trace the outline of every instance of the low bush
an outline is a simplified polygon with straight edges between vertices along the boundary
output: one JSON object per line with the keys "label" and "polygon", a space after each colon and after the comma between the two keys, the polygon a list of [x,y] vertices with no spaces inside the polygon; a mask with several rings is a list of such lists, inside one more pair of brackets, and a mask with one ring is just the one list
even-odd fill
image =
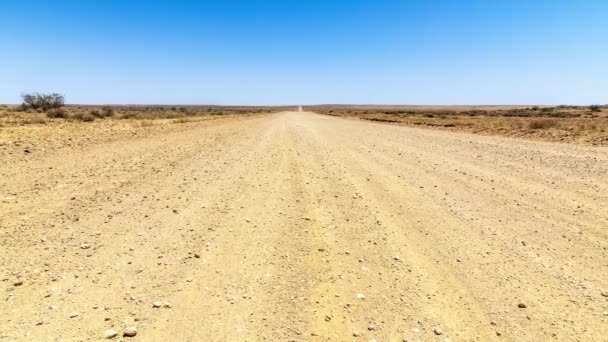
{"label": "low bush", "polygon": [[108,106],[104,106],[101,111],[102,117],[104,117],[105,118],[114,116],[115,113],[114,112],[113,108],[112,108]]}
{"label": "low bush", "polygon": [[127,112],[125,113],[124,113],[118,118],[123,119],[133,119],[138,118],[138,115],[136,113],[132,112]]}
{"label": "low bush", "polygon": [[90,116],[97,118],[103,118],[102,114],[99,110],[95,109],[89,111]]}
{"label": "low bush", "polygon": [[68,114],[64,109],[60,108],[55,108],[57,109],[53,109],[49,110],[46,114],[48,118],[64,118],[64,119],[68,117]]}
{"label": "low bush", "polygon": [[72,119],[85,122],[91,122],[95,120],[95,116],[94,116],[89,113],[78,112],[70,117]]}
{"label": "low bush", "polygon": [[600,112],[602,110],[602,106],[600,105],[595,104],[590,106],[589,105],[589,109],[593,112]]}

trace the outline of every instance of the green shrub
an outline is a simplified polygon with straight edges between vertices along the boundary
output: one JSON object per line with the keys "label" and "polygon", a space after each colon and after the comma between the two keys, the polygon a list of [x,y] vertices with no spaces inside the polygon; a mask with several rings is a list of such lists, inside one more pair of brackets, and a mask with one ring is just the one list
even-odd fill
{"label": "green shrub", "polygon": [[51,109],[63,107],[64,103],[64,96],[60,94],[56,93],[45,94],[35,93],[30,94],[26,93],[21,95],[23,101],[22,106],[31,108],[36,109],[40,109],[44,111]]}

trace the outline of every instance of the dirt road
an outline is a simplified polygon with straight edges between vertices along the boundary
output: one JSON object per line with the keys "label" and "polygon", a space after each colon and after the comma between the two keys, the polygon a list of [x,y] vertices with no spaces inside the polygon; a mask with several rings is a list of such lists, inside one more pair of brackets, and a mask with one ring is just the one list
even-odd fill
{"label": "dirt road", "polygon": [[[222,120],[202,124],[194,123],[182,131],[97,144],[62,148],[52,152],[24,154],[0,166],[0,291],[0,341],[99,340],[109,328],[119,333],[113,340],[170,341],[402,341],[492,341],[608,341],[608,149],[408,128],[304,113],[290,112],[242,120]],[[122,337],[125,326],[137,328],[136,337]]]}

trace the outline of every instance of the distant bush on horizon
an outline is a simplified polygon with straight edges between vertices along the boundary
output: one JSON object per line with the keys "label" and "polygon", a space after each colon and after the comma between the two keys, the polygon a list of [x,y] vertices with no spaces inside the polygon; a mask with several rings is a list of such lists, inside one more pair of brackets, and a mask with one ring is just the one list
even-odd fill
{"label": "distant bush on horizon", "polygon": [[40,94],[42,93],[26,93],[21,95],[23,102],[21,107],[45,111],[58,108],[64,106],[65,99],[63,95],[58,93]]}

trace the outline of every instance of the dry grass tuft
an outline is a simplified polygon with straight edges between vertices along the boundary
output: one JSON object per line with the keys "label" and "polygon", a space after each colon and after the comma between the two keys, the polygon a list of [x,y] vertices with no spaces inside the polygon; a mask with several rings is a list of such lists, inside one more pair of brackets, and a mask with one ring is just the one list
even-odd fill
{"label": "dry grass tuft", "polygon": [[552,119],[536,119],[528,122],[528,128],[533,130],[540,129],[546,129],[550,128],[555,127],[558,125],[557,121]]}

